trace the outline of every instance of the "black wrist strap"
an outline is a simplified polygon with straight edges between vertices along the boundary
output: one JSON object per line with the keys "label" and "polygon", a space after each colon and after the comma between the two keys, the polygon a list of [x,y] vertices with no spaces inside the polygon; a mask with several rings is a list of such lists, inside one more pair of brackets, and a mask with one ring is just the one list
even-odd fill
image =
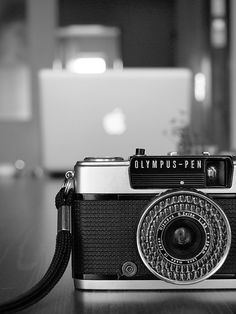
{"label": "black wrist strap", "polygon": [[[72,244],[72,238],[71,234],[69,230],[58,230],[56,241],[56,247],[53,259],[46,273],[42,279],[34,286],[29,290],[16,298],[0,305],[0,313],[14,313],[24,309],[29,306],[32,305],[40,300],[44,297],[50,292],[60,279],[64,273],[67,267],[70,257],[71,250]],[[62,188],[58,193],[56,197],[56,206],[59,211],[63,206],[71,206],[73,198],[73,190],[71,190],[65,195],[65,188]]]}

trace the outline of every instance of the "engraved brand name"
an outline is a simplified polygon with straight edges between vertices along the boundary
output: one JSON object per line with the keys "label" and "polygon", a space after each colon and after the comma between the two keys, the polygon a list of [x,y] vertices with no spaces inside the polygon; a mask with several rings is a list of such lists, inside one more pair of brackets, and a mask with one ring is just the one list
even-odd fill
{"label": "engraved brand name", "polygon": [[186,169],[202,169],[202,160],[190,159],[181,160],[169,159],[143,159],[141,160],[135,160],[134,164],[134,168],[137,169],[179,169],[177,168]]}

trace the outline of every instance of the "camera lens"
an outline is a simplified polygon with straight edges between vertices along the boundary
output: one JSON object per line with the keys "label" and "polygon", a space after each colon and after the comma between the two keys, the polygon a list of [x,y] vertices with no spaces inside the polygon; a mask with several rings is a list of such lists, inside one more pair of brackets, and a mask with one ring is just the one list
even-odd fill
{"label": "camera lens", "polygon": [[144,211],[139,223],[137,231],[137,243],[139,254],[147,269],[159,278],[171,283],[180,284],[191,284],[199,282],[208,278],[216,272],[223,264],[229,252],[231,241],[231,232],[228,220],[222,209],[210,198],[204,194],[194,190],[175,190],[162,194],[151,202]]}
{"label": "camera lens", "polygon": [[191,259],[198,255],[202,250],[205,244],[206,236],[203,228],[200,223],[191,218],[176,218],[175,220],[170,222],[166,227],[163,233],[163,245],[165,249],[173,258],[186,260],[187,259]]}

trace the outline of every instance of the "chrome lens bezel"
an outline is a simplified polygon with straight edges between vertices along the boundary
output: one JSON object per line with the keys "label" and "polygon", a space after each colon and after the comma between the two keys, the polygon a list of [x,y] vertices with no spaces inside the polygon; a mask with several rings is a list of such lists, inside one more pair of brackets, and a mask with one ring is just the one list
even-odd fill
{"label": "chrome lens bezel", "polygon": [[[227,218],[225,214],[218,204],[206,195],[203,193],[196,190],[184,190],[172,190],[164,193],[154,199],[146,208],[140,219],[137,230],[136,238],[138,250],[140,257],[147,269],[157,277],[167,282],[183,285],[193,284],[205,280],[214,274],[223,264],[229,252],[231,243],[231,229]],[[199,216],[205,209],[205,214],[209,216],[210,215],[209,219],[215,219],[219,228],[221,228],[219,224],[223,224],[223,227],[226,233],[225,239],[226,243],[223,249],[223,255],[219,258],[217,254],[216,258],[220,260],[214,266],[210,265],[210,261],[208,261],[209,265],[204,266],[203,268],[209,266],[210,270],[205,273],[203,273],[199,267],[200,262],[192,263],[187,264],[196,267],[196,272],[201,273],[199,277],[195,278],[190,278],[190,275],[185,281],[181,276],[181,279],[175,279],[179,276],[177,271],[175,272],[176,278],[172,279],[167,276],[163,275],[164,270],[160,271],[157,271],[158,265],[162,263],[162,268],[168,262],[162,254],[158,253],[159,262],[153,261],[154,257],[150,254],[144,254],[143,242],[142,238],[148,237],[148,241],[144,240],[149,244],[149,241],[156,241],[155,236],[150,238],[149,229],[153,228],[152,221],[155,225],[156,220],[162,215],[165,218],[172,213],[167,211],[180,212],[187,212],[191,206],[190,212],[197,212]],[[156,246],[154,247],[149,247],[149,252],[153,251],[155,253]],[[178,264],[172,262],[173,265],[178,265],[181,269],[182,264]],[[209,250],[207,250],[205,255],[209,255]],[[192,205],[193,199],[196,204]],[[213,231],[211,231],[212,237],[214,236]],[[151,229],[151,234],[153,234],[153,229]],[[160,223],[158,220],[159,225],[158,226],[159,229]],[[147,230],[145,231],[146,226],[147,226]]]}

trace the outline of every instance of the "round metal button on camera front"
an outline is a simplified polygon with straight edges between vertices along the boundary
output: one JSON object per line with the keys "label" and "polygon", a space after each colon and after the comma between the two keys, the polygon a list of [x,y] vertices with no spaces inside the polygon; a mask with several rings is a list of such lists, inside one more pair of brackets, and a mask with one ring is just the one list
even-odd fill
{"label": "round metal button on camera front", "polygon": [[122,266],[122,274],[127,277],[132,277],[136,275],[137,271],[137,267],[135,263],[131,262],[125,262]]}
{"label": "round metal button on camera front", "polygon": [[171,283],[180,284],[191,284],[199,282],[213,275],[221,266],[224,262],[228,254],[231,242],[231,232],[229,222],[222,209],[210,198],[206,195],[197,191],[189,190],[173,190],[162,194],[149,204],[145,210],[140,220],[137,231],[137,244],[139,253],[142,260],[148,269],[159,278]]}

